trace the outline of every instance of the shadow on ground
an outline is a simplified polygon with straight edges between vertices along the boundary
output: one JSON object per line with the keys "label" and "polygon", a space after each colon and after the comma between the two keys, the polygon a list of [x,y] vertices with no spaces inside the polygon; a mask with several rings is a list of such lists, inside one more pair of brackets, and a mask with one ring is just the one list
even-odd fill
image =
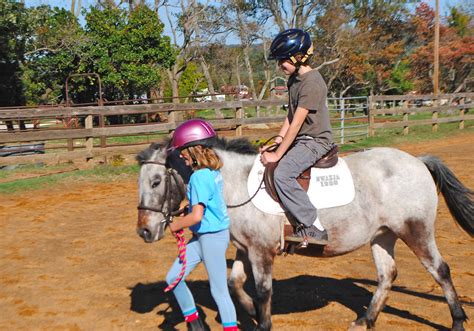
{"label": "shadow on ground", "polygon": [[[365,313],[365,309],[369,304],[373,293],[358,284],[373,286],[375,291],[376,282],[371,280],[350,278],[338,279],[323,277],[302,275],[292,278],[273,281],[272,315],[287,314],[299,312],[305,312],[322,308],[332,302],[336,302],[350,309],[360,317]],[[167,294],[163,292],[166,286],[166,282],[158,282],[149,284],[138,284],[131,289],[131,310],[138,313],[148,313],[152,311],[158,306],[164,303],[168,303],[166,309],[158,311],[157,315],[164,315],[165,321],[158,327],[163,330],[176,330],[175,326],[183,321],[179,307],[172,294]],[[217,312],[217,308],[210,294],[208,281],[191,281],[187,283],[193,295],[198,306],[204,306]],[[387,305],[383,311],[390,314],[418,323],[438,330],[449,330],[443,326],[411,313],[407,310],[401,310]],[[423,298],[428,300],[445,301],[444,297],[415,291],[400,287],[394,286],[392,290],[398,292]],[[250,330],[256,327],[254,321],[237,304],[237,311],[240,329]],[[200,309],[200,314],[208,330],[209,328],[204,313]],[[245,288],[253,298],[254,290],[249,286]]]}

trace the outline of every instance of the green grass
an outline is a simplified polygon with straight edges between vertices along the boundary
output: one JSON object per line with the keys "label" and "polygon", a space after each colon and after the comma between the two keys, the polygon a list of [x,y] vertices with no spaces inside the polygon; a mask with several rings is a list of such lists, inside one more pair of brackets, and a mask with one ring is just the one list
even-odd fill
{"label": "green grass", "polygon": [[[268,107],[260,107],[260,116],[265,116],[266,113],[269,116],[273,116],[278,115],[278,116],[287,114],[285,113],[287,112],[280,110],[277,114],[274,107],[266,108]],[[215,119],[215,109],[207,109],[205,110],[200,110],[196,112],[195,116],[207,119]],[[245,110],[245,118],[252,118],[256,116],[256,107],[246,107]],[[235,118],[235,109],[220,109],[225,118]]]}
{"label": "green grass", "polygon": [[[431,111],[426,111],[422,112],[417,112],[412,114],[408,114],[408,119],[409,121],[420,120],[431,119],[433,114]],[[398,114],[396,115],[380,115],[376,116],[376,120],[385,119],[395,120],[402,121],[403,119],[403,114]],[[460,115],[460,111],[459,110],[455,110],[450,113],[439,113],[438,116],[440,118],[446,118],[458,116]]]}
{"label": "green grass", "polygon": [[437,132],[432,132],[431,126],[427,125],[410,127],[410,131],[408,135],[403,135],[402,129],[388,129],[376,131],[375,137],[371,137],[358,141],[347,143],[339,147],[343,151],[384,146],[392,146],[407,143],[412,143],[436,140],[456,135],[461,135],[467,133],[474,133],[474,121],[465,121],[465,130],[458,130],[458,123],[452,123],[440,124]]}
{"label": "green grass", "polygon": [[[116,137],[112,137],[107,139],[107,144],[126,144],[141,143],[146,142],[150,143],[163,139],[163,138],[168,136],[168,134],[166,133],[160,133],[162,134],[142,135],[132,136]],[[99,145],[100,141],[100,139],[96,138],[98,139],[94,139],[94,144],[95,144]]]}
{"label": "green grass", "polygon": [[[45,172],[45,166],[42,164],[27,164],[25,165],[18,165],[11,169],[7,166],[6,168],[2,169],[0,167],[0,181],[8,181],[13,178],[20,176],[25,173],[32,174],[41,174]],[[71,166],[67,165],[61,164],[63,165],[50,166],[46,167],[49,172],[60,172]]]}
{"label": "green grass", "polygon": [[[0,183],[0,194],[10,194],[25,190],[34,190],[43,189],[52,185],[83,180],[101,182],[108,182],[132,177],[136,179],[139,169],[138,165],[113,166],[109,165],[101,165],[92,169],[84,170],[79,170],[63,173],[55,174],[32,178],[16,180],[13,180],[9,182]],[[21,167],[10,171],[0,170],[0,174],[5,178],[6,172],[14,172],[7,175],[10,175],[23,171],[28,171],[28,167]],[[50,170],[55,168],[47,168]]]}

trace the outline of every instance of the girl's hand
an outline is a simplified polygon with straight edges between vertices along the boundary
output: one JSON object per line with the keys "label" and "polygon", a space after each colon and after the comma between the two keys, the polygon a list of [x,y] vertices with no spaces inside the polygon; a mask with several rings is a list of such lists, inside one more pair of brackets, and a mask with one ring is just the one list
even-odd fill
{"label": "girl's hand", "polygon": [[181,228],[178,223],[178,222],[175,221],[171,223],[170,222],[169,227],[170,229],[173,234],[174,234],[180,230],[181,230]]}
{"label": "girl's hand", "polygon": [[169,225],[170,230],[174,233],[182,229],[187,228],[193,225],[198,223],[202,220],[204,213],[204,205],[199,203],[193,206],[191,212],[183,216],[174,217],[172,222]]}

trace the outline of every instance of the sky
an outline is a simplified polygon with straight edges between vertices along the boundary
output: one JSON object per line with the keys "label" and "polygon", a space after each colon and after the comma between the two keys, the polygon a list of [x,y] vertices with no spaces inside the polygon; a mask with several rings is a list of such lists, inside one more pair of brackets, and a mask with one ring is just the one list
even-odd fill
{"label": "sky", "polygon": [[[48,5],[52,7],[56,7],[65,8],[69,10],[71,9],[71,0],[24,0],[25,5],[28,7],[33,7],[43,5]],[[93,5],[97,2],[96,0],[76,0],[76,5],[80,1],[81,3],[81,8],[87,8]],[[165,25],[165,29],[164,34],[168,36],[171,36],[170,28],[166,25],[167,21],[166,17],[164,12],[160,15],[162,21]],[[80,15],[79,20],[82,25],[86,24],[84,20]]]}
{"label": "sky", "polygon": [[[70,9],[71,1],[69,0],[23,0],[27,6],[33,6],[44,5],[44,4],[52,6],[56,6]],[[441,14],[445,14],[448,10],[450,6],[460,4],[465,1],[459,0],[439,0],[440,4],[440,8]],[[96,2],[95,0],[82,0],[82,7],[88,7]],[[426,1],[430,6],[434,8],[435,4],[435,0]]]}
{"label": "sky", "polygon": [[[71,0],[24,0],[25,5],[28,7],[32,7],[42,5],[49,5],[52,7],[58,7],[65,8],[69,10],[71,5]],[[439,0],[440,8],[440,16],[446,16],[449,11],[449,8],[455,5],[461,4],[466,2],[462,0]],[[168,21],[164,12],[160,14],[162,22],[165,24],[164,35],[172,36],[170,27],[167,25]],[[80,0],[76,0],[76,2],[81,1],[81,7],[86,8],[96,3],[96,0]],[[427,2],[433,9],[435,6],[435,0],[428,0]],[[80,17],[80,23],[84,25],[84,19]],[[231,44],[236,44],[235,40],[228,40]],[[174,2],[179,3],[179,1],[177,0]],[[171,3],[174,1],[172,0],[169,2]]]}

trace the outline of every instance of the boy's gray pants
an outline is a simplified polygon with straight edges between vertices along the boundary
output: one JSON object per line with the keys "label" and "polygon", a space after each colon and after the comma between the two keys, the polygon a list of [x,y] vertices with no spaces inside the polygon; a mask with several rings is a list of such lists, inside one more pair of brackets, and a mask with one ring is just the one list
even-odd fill
{"label": "boy's gray pants", "polygon": [[313,224],[317,216],[317,210],[310,201],[307,194],[298,183],[296,179],[302,172],[312,166],[317,161],[323,157],[335,145],[309,137],[297,137],[293,145],[281,159],[274,173],[275,188],[284,207],[297,221],[309,227]]}

